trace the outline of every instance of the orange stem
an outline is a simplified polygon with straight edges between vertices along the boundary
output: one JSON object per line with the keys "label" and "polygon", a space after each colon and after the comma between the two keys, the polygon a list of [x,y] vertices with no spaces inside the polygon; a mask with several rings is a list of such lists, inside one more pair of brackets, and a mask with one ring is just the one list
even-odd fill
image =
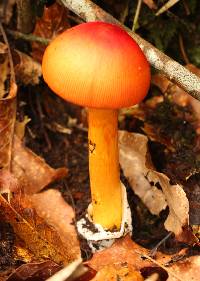
{"label": "orange stem", "polygon": [[122,195],[120,179],[119,168],[118,141],[118,110],[102,109],[89,109],[88,119],[89,125],[88,140],[89,138],[89,161],[90,181],[92,200],[92,216],[94,222],[102,225],[106,229],[112,230],[120,228],[122,215]]}

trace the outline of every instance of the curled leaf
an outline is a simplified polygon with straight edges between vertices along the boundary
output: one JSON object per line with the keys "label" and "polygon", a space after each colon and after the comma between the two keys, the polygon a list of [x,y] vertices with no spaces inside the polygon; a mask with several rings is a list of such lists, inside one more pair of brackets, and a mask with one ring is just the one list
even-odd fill
{"label": "curled leaf", "polygon": [[67,169],[65,168],[54,169],[49,166],[42,158],[38,156],[29,149],[23,146],[22,142],[15,135],[13,147],[12,166],[12,171],[14,175],[18,180],[23,188],[24,192],[27,194],[33,194],[41,190],[53,181],[59,179],[67,175]]}
{"label": "curled leaf", "polygon": [[170,184],[170,179],[165,175],[156,171],[152,166],[151,162],[147,160],[150,158],[147,152],[147,142],[148,140],[146,136],[139,134],[129,133],[122,130],[119,135],[120,159],[120,163],[124,173],[136,194],[140,197],[143,202],[153,214],[157,214],[168,205],[169,209],[169,214],[165,223],[165,227],[168,231],[172,231],[180,241],[186,241],[193,244],[196,240],[189,229],[188,223],[189,217],[189,203],[182,186]]}

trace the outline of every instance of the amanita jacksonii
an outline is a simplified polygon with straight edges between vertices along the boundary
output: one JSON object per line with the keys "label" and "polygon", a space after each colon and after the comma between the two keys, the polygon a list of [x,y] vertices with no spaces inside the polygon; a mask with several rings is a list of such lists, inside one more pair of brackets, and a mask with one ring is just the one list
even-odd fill
{"label": "amanita jacksonii", "polygon": [[118,108],[127,107],[137,104],[144,98],[148,91],[150,83],[150,67],[143,53],[137,44],[126,32],[116,25],[100,22],[91,22],[78,25],[65,31],[52,41],[45,51],[42,63],[42,68],[44,79],[49,86],[54,92],[65,100],[76,104],[88,107],[88,112],[89,116],[88,120],[89,130],[88,136],[89,148],[89,163],[90,181],[92,200],[92,214],[93,222],[102,225],[104,229],[112,230],[120,228],[122,216],[122,195],[119,171],[118,146]]}

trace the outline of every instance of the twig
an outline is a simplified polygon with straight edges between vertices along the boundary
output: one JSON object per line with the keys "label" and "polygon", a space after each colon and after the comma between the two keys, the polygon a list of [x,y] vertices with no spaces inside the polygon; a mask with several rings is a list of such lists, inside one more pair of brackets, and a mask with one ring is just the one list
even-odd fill
{"label": "twig", "polygon": [[181,34],[179,34],[179,44],[181,53],[184,60],[186,64],[189,64],[190,62],[187,55],[184,47],[183,38]]}
{"label": "twig", "polygon": [[151,250],[149,256],[153,258],[155,255],[159,247],[163,244],[164,244],[164,243],[172,234],[172,232],[169,232],[155,247]]}
{"label": "twig", "polygon": [[61,281],[68,280],[70,279],[71,281],[76,279],[86,273],[88,270],[87,268],[83,266],[82,261],[81,259],[77,259],[59,271],[54,274],[54,275],[47,279],[47,281]]}
{"label": "twig", "polygon": [[169,0],[167,3],[162,6],[156,14],[156,16],[157,16],[165,12],[174,5],[180,1],[181,0]]}
{"label": "twig", "polygon": [[187,16],[191,14],[190,10],[188,6],[188,3],[184,0],[183,0],[183,4],[185,11],[185,12]]}
{"label": "twig", "polygon": [[134,252],[140,255],[140,256],[145,258],[149,260],[153,263],[157,265],[173,276],[175,278],[180,281],[183,281],[177,274],[170,269],[164,265],[152,258],[150,256],[143,253],[138,252],[140,251],[134,250]]}
{"label": "twig", "polygon": [[133,22],[132,31],[135,31],[137,26],[139,16],[142,4],[142,0],[138,0],[135,14]]}
{"label": "twig", "polygon": [[87,21],[105,21],[111,23],[117,24],[126,30],[129,34],[139,45],[145,54],[150,64],[156,69],[160,71],[165,74],[167,78],[177,84],[192,96],[200,101],[200,78],[172,59],[160,51],[148,42],[143,39],[138,35],[134,33],[123,25],[117,20],[109,14],[95,4],[89,0],[59,0],[64,6],[71,10],[77,15]]}
{"label": "twig", "polygon": [[121,12],[120,17],[120,22],[123,23],[124,23],[128,14],[129,8],[129,0],[126,0],[125,7],[123,11]]}
{"label": "twig", "polygon": [[40,43],[44,45],[48,45],[50,41],[51,40],[42,37],[36,36],[32,34],[26,34],[16,31],[12,31],[14,30],[6,29],[7,33],[13,36],[18,39],[19,38],[23,39],[27,41],[36,42]]}

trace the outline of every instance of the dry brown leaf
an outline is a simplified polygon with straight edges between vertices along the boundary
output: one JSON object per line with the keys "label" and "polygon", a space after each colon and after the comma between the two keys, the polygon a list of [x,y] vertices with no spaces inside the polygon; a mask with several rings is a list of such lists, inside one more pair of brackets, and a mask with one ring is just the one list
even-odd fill
{"label": "dry brown leaf", "polygon": [[12,54],[14,65],[15,71],[17,80],[18,80],[24,84],[25,85],[30,84],[34,85],[39,83],[40,76],[42,75],[41,70],[41,65],[37,62],[31,57],[23,53],[13,49]]}
{"label": "dry brown leaf", "polygon": [[0,99],[0,168],[10,169],[11,155],[12,144],[14,127],[16,115],[16,97],[14,96],[15,97],[8,96],[8,97]]}
{"label": "dry brown leaf", "polygon": [[[0,44],[0,169],[5,169],[9,171],[11,162],[11,152],[13,137],[14,128],[16,115],[16,99],[17,87],[14,82],[9,81],[10,73],[9,63],[8,56],[4,53],[7,51],[7,47],[4,44],[2,49]],[[10,82],[8,88],[5,87],[6,80]]]}
{"label": "dry brown leaf", "polygon": [[[83,265],[81,257],[59,271],[54,275],[48,279],[46,280],[49,281],[87,281],[91,280],[91,274],[88,275],[88,268],[87,268],[84,266]],[[80,276],[80,280],[79,278]]]}
{"label": "dry brown leaf", "polygon": [[157,9],[157,7],[156,3],[152,0],[143,0],[144,3],[151,9]]}
{"label": "dry brown leaf", "polygon": [[[5,218],[7,222],[11,224],[16,235],[18,237],[23,241],[28,249],[33,253],[35,258],[39,261],[44,261],[42,260],[49,259],[60,264],[67,264],[80,257],[80,251],[78,246],[79,244],[77,238],[74,234],[75,232],[75,227],[70,236],[68,231],[68,237],[63,238],[63,232],[59,233],[59,231],[54,226],[49,224],[43,219],[39,216],[33,206],[29,197],[18,194],[14,196],[11,200],[10,204],[0,195],[0,206]],[[71,222],[72,212],[68,206],[66,207],[68,211],[66,216],[66,210],[62,204],[62,208],[64,212],[66,217],[66,221]],[[66,232],[66,228],[72,230],[73,226],[70,224],[65,227],[65,234]],[[72,244],[74,247],[73,251],[71,248]],[[58,216],[57,218],[58,222],[60,219]],[[70,241],[66,242],[68,238]],[[54,197],[50,200],[53,201]]]}
{"label": "dry brown leaf", "polygon": [[3,23],[8,24],[13,14],[13,9],[16,2],[16,0],[8,0],[4,1],[1,1],[0,4],[0,15],[2,15],[2,19]]}
{"label": "dry brown leaf", "polygon": [[117,280],[126,281],[143,281],[144,279],[140,273],[136,271],[135,270],[133,266],[124,264],[119,264],[115,265],[109,265],[102,268],[96,275],[92,280],[93,281],[113,281]]}
{"label": "dry brown leaf", "polygon": [[14,192],[18,190],[19,186],[19,184],[17,180],[10,171],[6,170],[7,169],[4,169],[0,170],[0,193],[5,193]]}
{"label": "dry brown leaf", "polygon": [[1,44],[0,51],[0,71],[1,75],[0,76],[0,98],[3,98],[5,94],[5,82],[8,76],[9,72],[9,63],[8,56],[6,54],[7,50],[7,46],[4,44],[0,43]]}
{"label": "dry brown leaf", "polygon": [[26,126],[31,120],[28,116],[24,116],[24,118],[21,122],[17,120],[16,119],[15,128],[15,133],[20,140],[23,140],[25,133]]}
{"label": "dry brown leaf", "polygon": [[[28,84],[32,84],[34,85],[39,83],[39,78],[41,75],[41,66],[38,62],[34,61],[31,57],[17,50],[13,49],[12,51],[11,49],[14,66],[14,68],[17,80],[21,82],[26,85]],[[1,63],[0,65],[0,70],[3,74],[0,78],[0,91],[2,87],[1,82],[3,80],[5,81],[6,77],[8,74],[10,70],[9,71],[8,58],[8,53],[7,46],[4,44],[0,42],[0,62],[2,59],[3,63],[3,70],[2,67]],[[5,73],[5,68],[7,68],[7,73]],[[1,92],[0,92],[0,96],[1,96]]]}
{"label": "dry brown leaf", "polygon": [[130,133],[123,131],[122,130],[119,134],[120,159],[120,163],[124,173],[128,180],[135,193],[141,198],[143,202],[148,208],[152,214],[158,215],[162,210],[166,208],[167,204],[165,197],[162,191],[160,190],[148,180],[147,175],[149,170],[147,167],[147,144],[148,140],[146,136],[140,134],[136,134]]}
{"label": "dry brown leaf", "polygon": [[[148,140],[146,136],[139,134],[129,133],[122,130],[119,134],[120,163],[124,173],[130,183],[131,187],[153,214],[159,214],[160,211],[166,208],[167,204],[169,208],[169,214],[165,223],[165,228],[169,231],[173,232],[178,240],[187,242],[193,244],[196,239],[194,240],[192,233],[189,229],[188,223],[189,215],[189,203],[183,188],[179,185],[171,185],[169,178],[165,175],[154,170],[150,166],[147,161],[148,157],[147,152],[147,142]],[[158,184],[162,190],[157,188]]]}
{"label": "dry brown leaf", "polygon": [[175,150],[173,143],[171,139],[166,137],[165,138],[160,136],[156,127],[151,124],[147,123],[144,123],[144,127],[142,129],[144,132],[148,137],[151,141],[157,142],[166,146],[169,151],[174,152]]}
{"label": "dry brown leaf", "polygon": [[38,215],[44,219],[47,224],[53,226],[57,233],[59,233],[60,238],[63,244],[69,251],[72,257],[77,257],[80,255],[80,251],[79,244],[77,239],[77,235],[74,224],[75,222],[75,218],[74,213],[72,207],[67,204],[64,200],[61,194],[56,190],[49,190],[44,192],[30,196],[30,200]]}
{"label": "dry brown leaf", "polygon": [[44,160],[35,154],[29,149],[23,146],[22,142],[15,135],[14,139],[12,155],[12,172],[18,180],[20,184],[23,188],[23,191],[27,194],[34,194],[40,191],[54,180],[57,180],[67,175],[67,169],[65,168],[54,169],[49,166]]}
{"label": "dry brown leaf", "polygon": [[[86,262],[87,265],[93,269],[97,271],[101,270],[104,267],[109,265],[125,263],[134,266],[135,270],[140,270],[141,267],[146,267],[151,265],[150,261],[142,258],[142,255],[146,255],[148,254],[148,250],[144,248],[141,247],[133,241],[132,240],[129,235],[128,235],[123,238],[117,240],[111,247],[106,249],[102,251],[97,252],[93,255],[92,259]],[[137,252],[138,250],[140,253],[139,255]]]}
{"label": "dry brown leaf", "polygon": [[[91,260],[90,260],[85,264],[89,265],[93,269],[100,272],[117,265],[123,267],[124,264],[138,271],[144,272],[144,268],[152,268],[152,271],[159,273],[160,272],[159,268],[162,268],[168,275],[167,281],[199,281],[200,256],[195,256],[187,257],[183,251],[177,254],[171,255],[167,255],[160,252],[156,252],[156,258],[152,259],[148,254],[148,250],[137,244],[128,236],[127,237],[122,238],[117,241],[109,248],[94,254]],[[176,261],[178,257],[180,257],[179,261]]]}
{"label": "dry brown leaf", "polygon": [[[182,261],[180,261],[172,265],[172,267],[171,267],[176,274],[177,275],[179,276],[181,281],[199,281],[200,267],[200,256],[192,256]],[[177,278],[174,276],[170,275],[167,281],[177,281]]]}
{"label": "dry brown leaf", "polygon": [[[42,18],[38,19],[33,34],[47,39],[52,39],[69,27],[69,22],[67,21],[68,13],[69,13],[67,9],[57,3],[54,3],[53,5],[44,8],[44,12]],[[41,62],[42,58],[45,48],[45,46],[35,42],[33,42],[32,45],[32,55],[37,61]]]}
{"label": "dry brown leaf", "polygon": [[[167,92],[171,95],[174,102],[179,105],[184,107],[190,105],[192,108],[197,121],[196,121],[195,125],[198,133],[198,128],[200,131],[200,102],[196,99],[191,96],[177,85],[168,80],[163,74],[157,74],[152,76],[152,83],[158,87],[161,91],[163,93]],[[186,65],[186,68],[195,74],[200,77],[200,69],[191,64],[187,64],[189,65]]]}
{"label": "dry brown leaf", "polygon": [[36,263],[32,263],[24,264],[17,268],[5,281],[28,280],[37,280],[44,281],[51,276],[60,269],[60,266],[52,261],[44,261],[46,262]]}

